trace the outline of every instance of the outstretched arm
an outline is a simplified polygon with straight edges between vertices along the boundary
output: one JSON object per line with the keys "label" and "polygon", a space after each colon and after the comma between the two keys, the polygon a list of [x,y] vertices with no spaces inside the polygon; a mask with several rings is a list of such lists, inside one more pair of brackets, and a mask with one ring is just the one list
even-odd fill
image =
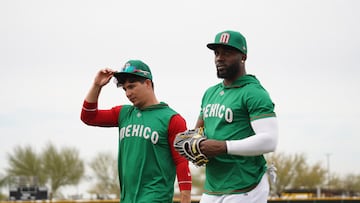
{"label": "outstretched arm", "polygon": [[265,118],[252,121],[251,125],[255,133],[255,134],[251,136],[244,139],[238,140],[230,140],[224,141],[209,139],[204,141],[200,143],[200,148],[203,153],[209,157],[218,156],[216,155],[227,153],[227,154],[245,156],[254,156],[261,155],[267,153],[272,152],[276,149],[278,137],[278,125],[276,117],[271,117],[269,118]]}

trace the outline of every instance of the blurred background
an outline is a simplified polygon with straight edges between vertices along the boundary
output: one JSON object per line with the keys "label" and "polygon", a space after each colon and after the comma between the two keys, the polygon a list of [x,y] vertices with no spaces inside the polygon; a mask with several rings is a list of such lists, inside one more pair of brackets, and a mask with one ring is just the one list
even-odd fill
{"label": "blurred background", "polygon": [[[272,1],[258,0],[251,1],[235,0],[164,1],[68,0],[57,1],[37,0],[0,0],[0,106],[0,172],[2,197],[6,198],[9,194],[10,176],[38,177],[30,180],[44,186],[58,198],[94,197],[108,194],[116,188],[117,175],[110,163],[116,159],[118,138],[116,128],[99,128],[86,126],[79,120],[83,100],[98,70],[105,67],[119,70],[128,59],[141,59],[152,68],[156,93],[159,100],[166,102],[187,120],[188,128],[193,128],[198,115],[202,94],[210,86],[221,82],[216,76],[213,53],[205,45],[212,41],[218,32],[229,29],[239,31],[246,37],[248,46],[247,73],[255,75],[269,92],[275,104],[280,127],[280,136],[277,152],[268,155],[268,161],[276,163],[282,182],[272,188],[273,195],[278,195],[286,189],[303,188],[337,188],[343,191],[359,191],[360,147],[358,117],[360,110],[359,78],[360,28],[358,24],[360,17],[360,2],[355,0],[308,0],[296,1],[276,0]],[[116,105],[129,103],[122,89],[118,89],[112,82],[103,89],[99,102],[99,108],[110,108]],[[71,162],[66,165],[77,169],[74,177],[61,181],[65,175],[51,174],[50,170],[61,166],[52,165],[42,168],[47,159],[65,164],[63,158],[68,156]],[[203,180],[202,169],[192,167],[195,183],[194,195],[201,193]],[[304,177],[317,177],[315,182],[306,182]],[[346,189],[346,180],[351,180],[351,187]],[[109,188],[101,188],[107,180]],[[102,180],[104,173],[111,179]],[[13,182],[26,180],[16,177]],[[97,174],[96,169],[103,173]]]}

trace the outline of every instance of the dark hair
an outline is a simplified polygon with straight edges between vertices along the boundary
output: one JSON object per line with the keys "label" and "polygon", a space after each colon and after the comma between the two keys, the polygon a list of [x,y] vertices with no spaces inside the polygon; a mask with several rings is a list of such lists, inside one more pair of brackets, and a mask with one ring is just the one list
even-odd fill
{"label": "dark hair", "polygon": [[[143,83],[147,80],[149,79],[141,76],[140,76],[132,74],[128,74],[128,76],[123,80],[118,82],[122,85],[126,82],[135,83],[133,82],[138,82]],[[154,85],[152,80],[150,80],[153,88],[154,88]]]}

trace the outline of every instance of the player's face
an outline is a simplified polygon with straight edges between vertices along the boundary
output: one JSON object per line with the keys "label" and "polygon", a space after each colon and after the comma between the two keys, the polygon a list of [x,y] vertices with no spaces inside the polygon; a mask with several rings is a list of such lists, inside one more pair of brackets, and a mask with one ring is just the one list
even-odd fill
{"label": "player's face", "polygon": [[227,80],[232,80],[235,78],[237,78],[240,72],[240,65],[241,58],[242,56],[240,52],[236,50],[220,46],[214,50],[215,58],[215,62],[217,70],[217,74],[218,78],[229,79]]}
{"label": "player's face", "polygon": [[133,104],[135,106],[139,108],[141,108],[145,106],[147,101],[146,99],[148,98],[147,95],[149,90],[148,85],[148,83],[144,82],[145,83],[137,82],[131,82],[127,81],[123,84],[123,88],[125,92],[127,97]]}

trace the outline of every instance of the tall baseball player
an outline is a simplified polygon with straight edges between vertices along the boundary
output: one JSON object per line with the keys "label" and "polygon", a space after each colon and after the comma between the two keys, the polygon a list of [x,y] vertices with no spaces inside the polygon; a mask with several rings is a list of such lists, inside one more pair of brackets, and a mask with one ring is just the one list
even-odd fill
{"label": "tall baseball player", "polygon": [[273,103],[268,93],[254,75],[247,74],[245,68],[245,61],[247,57],[247,46],[245,38],[241,33],[229,30],[221,32],[216,35],[214,43],[207,44],[208,48],[214,51],[217,76],[223,81],[207,89],[203,96],[201,104],[201,111],[195,127],[203,127],[206,139],[199,143],[200,151],[209,159],[206,165],[206,178],[204,187],[205,191],[201,199],[200,203],[262,203],[267,202],[269,187],[266,162],[263,154],[274,151],[277,145],[278,135],[278,126]]}
{"label": "tall baseball player", "polygon": [[[104,127],[118,127],[119,131],[119,141],[118,162],[119,178],[121,190],[121,203],[172,203],[173,199],[175,175],[177,175],[179,186],[181,193],[181,203],[190,203],[191,181],[191,176],[187,160],[174,150],[173,142],[176,134],[186,130],[186,123],[182,116],[169,107],[166,103],[158,101],[154,92],[152,75],[148,66],[140,60],[129,60],[120,72],[106,68],[99,71],[85,99],[81,113],[81,120],[88,125]],[[121,105],[105,110],[98,110],[98,100],[102,87],[106,85],[114,76],[117,86],[123,88],[127,97],[134,105]]]}

